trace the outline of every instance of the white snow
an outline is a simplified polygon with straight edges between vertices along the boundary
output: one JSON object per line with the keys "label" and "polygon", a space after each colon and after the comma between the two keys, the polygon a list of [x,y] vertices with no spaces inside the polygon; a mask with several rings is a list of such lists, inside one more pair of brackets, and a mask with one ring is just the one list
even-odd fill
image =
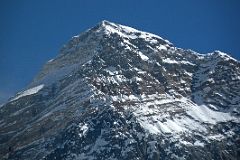
{"label": "white snow", "polygon": [[106,69],[103,69],[111,75],[115,75],[119,73],[118,72],[116,68],[117,67],[109,66],[111,67],[107,67]]}
{"label": "white snow", "polygon": [[211,135],[207,137],[211,140],[213,140],[220,141],[225,138],[223,135],[219,134],[217,135]]}
{"label": "white snow", "polygon": [[212,56],[217,55],[221,57],[221,58],[225,58],[225,60],[229,60],[230,59],[236,61],[237,61],[237,60],[230,56],[228,54],[218,50],[215,50],[214,52],[206,54],[206,56]]}
{"label": "white snow", "polygon": [[172,60],[168,58],[164,59],[162,59],[164,63],[174,64],[178,64],[178,62],[174,60]]}
{"label": "white snow", "polygon": [[142,78],[138,77],[135,77],[131,78],[131,81],[135,82],[139,82],[143,81]]}
{"label": "white snow", "polygon": [[156,49],[161,50],[167,50],[167,47],[163,45],[161,45],[156,47],[158,48]]}
{"label": "white snow", "polygon": [[195,64],[192,63],[188,61],[183,60],[181,61],[180,62],[180,63],[190,65],[194,66]]}
{"label": "white snow", "polygon": [[193,75],[192,73],[185,71],[184,73],[188,75],[190,77],[194,76]]}
{"label": "white snow", "polygon": [[14,101],[22,97],[30,95],[35,94],[41,90],[44,86],[42,83],[41,85],[34,87],[19,93],[20,94],[16,94],[18,95],[10,101]]}
{"label": "white snow", "polygon": [[197,106],[199,105],[192,105],[189,107],[189,111],[188,109],[187,114],[196,120],[202,122],[212,124],[216,124],[218,122],[224,122],[228,121],[233,120],[233,118],[229,113],[225,113],[212,110],[207,107],[208,106],[203,105]]}
{"label": "white snow", "polygon": [[180,140],[180,143],[187,146],[192,146],[192,143],[182,140]]}
{"label": "white snow", "polygon": [[167,125],[169,129],[175,132],[182,132],[186,129],[180,125],[182,124],[178,122],[179,121],[173,120],[168,119],[166,123],[165,121],[166,127]]}
{"label": "white snow", "polygon": [[112,101],[116,101],[123,102],[131,100],[130,101],[136,100],[140,100],[138,99],[140,98],[134,95],[131,95],[127,96],[129,95],[125,95],[119,94],[121,95],[114,96],[110,96],[110,98]]}
{"label": "white snow", "polygon": [[[103,21],[104,32],[108,34],[115,33],[124,38],[129,39],[143,38],[144,40],[148,41],[153,44],[156,44],[160,38],[160,40],[164,40],[167,44],[165,44],[169,46],[171,43],[167,40],[166,40],[161,37],[154,34],[149,33],[142,31],[137,30],[131,27],[126,26],[118,24],[115,24],[107,21]],[[139,36],[136,35],[139,34]],[[166,48],[161,48],[164,49]]]}
{"label": "white snow", "polygon": [[197,146],[204,147],[204,143],[199,141],[200,140],[198,140],[194,142],[194,145]]}
{"label": "white snow", "polygon": [[166,127],[166,124],[159,122],[157,122],[157,126],[158,126],[162,133],[171,133],[171,131],[167,125]]}
{"label": "white snow", "polygon": [[[136,96],[132,95],[128,96],[124,95],[118,96],[113,96],[112,99],[114,101],[131,101],[135,103],[136,107],[132,108],[130,107],[134,115],[136,116],[139,123],[148,133],[153,134],[169,134],[180,135],[186,133],[194,133],[192,132],[201,133],[208,133],[208,128],[205,124],[213,125],[220,122],[224,122],[234,120],[236,119],[228,113],[218,112],[209,108],[204,105],[198,105],[194,103],[190,100],[184,97],[180,98],[174,98],[169,95],[165,94],[161,95],[157,94],[147,95]],[[202,145],[197,142],[196,145]],[[126,109],[129,108],[129,106],[126,106]]]}
{"label": "white snow", "polygon": [[138,54],[141,58],[142,60],[147,61],[149,58],[141,52],[138,52]]}
{"label": "white snow", "polygon": [[130,34],[134,32],[140,32],[130,27],[119,25],[113,24],[115,23],[107,22],[111,25],[104,25],[104,29],[106,30],[104,30],[107,34],[116,33],[120,36],[122,37],[135,39],[136,38],[138,37],[134,34]]}
{"label": "white snow", "polygon": [[54,62],[54,59],[50,59],[49,61],[48,59],[48,63],[52,62],[53,60]]}
{"label": "white snow", "polygon": [[135,100],[139,100],[137,99],[139,98],[134,95],[129,95],[129,97],[128,97],[130,101]]}
{"label": "white snow", "polygon": [[173,60],[169,58],[165,58],[167,59],[162,59],[164,63],[175,64],[183,64],[195,66],[193,65],[196,65],[188,61],[183,60],[179,61]]}
{"label": "white snow", "polygon": [[141,126],[148,131],[149,131],[149,133],[153,134],[157,134],[161,133],[157,127],[158,126],[156,126],[152,124],[148,123],[148,121],[140,121]]}
{"label": "white snow", "polygon": [[86,124],[84,124],[80,123],[79,125],[81,133],[79,133],[80,138],[81,137],[85,136],[87,132],[89,129],[88,125]]}

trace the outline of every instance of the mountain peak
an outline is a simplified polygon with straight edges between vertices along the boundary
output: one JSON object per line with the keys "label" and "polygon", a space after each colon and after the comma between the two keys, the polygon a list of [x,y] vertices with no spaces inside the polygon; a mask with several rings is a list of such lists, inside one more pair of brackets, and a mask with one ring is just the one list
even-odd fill
{"label": "mountain peak", "polygon": [[97,24],[100,26],[106,29],[110,29],[108,27],[114,28],[115,29],[122,30],[124,28],[126,31],[128,28],[129,33],[130,31],[134,32],[138,32],[139,31],[130,27],[126,26],[116,23],[105,20],[104,20],[99,23]]}
{"label": "mountain peak", "polygon": [[[60,51],[60,53],[55,59],[48,62],[38,76],[34,79],[34,83],[29,86],[31,86],[36,84],[42,82],[42,78],[46,79],[46,74],[48,77],[52,77],[52,73],[67,67],[68,69],[70,66],[77,65],[75,66],[81,65],[89,61],[98,54],[98,50],[102,47],[106,47],[104,43],[110,43],[107,45],[116,46],[121,45],[121,48],[130,50],[136,52],[142,48],[139,48],[137,43],[141,43],[149,47],[158,47],[158,50],[166,50],[174,45],[167,40],[166,40],[154,34],[138,30],[131,27],[126,26],[104,20],[94,27],[74,37],[66,44],[63,47]],[[143,54],[139,53],[143,59],[147,60],[148,58]],[[57,77],[63,74],[58,74],[53,77]]]}
{"label": "mountain peak", "polygon": [[0,157],[11,160],[22,159],[30,160],[37,159],[49,160],[54,159],[82,160],[135,159],[208,159],[235,159],[239,158],[240,122],[240,65],[227,58],[225,53],[217,52],[203,56],[193,51],[174,47],[167,41],[156,35],[138,30],[122,25],[106,21],[102,21],[96,26],[71,39],[64,47],[56,58],[46,63],[42,70],[27,89],[19,93],[11,100],[0,108]]}
{"label": "mountain peak", "polygon": [[109,35],[112,34],[117,34],[121,37],[130,39],[143,38],[147,40],[148,39],[159,39],[165,41],[166,44],[171,45],[173,44],[159,36],[148,32],[138,30],[134,28],[120,24],[111,22],[106,20],[102,20],[98,25],[99,27],[100,25],[99,30],[105,31],[103,32]]}
{"label": "mountain peak", "polygon": [[113,24],[114,23],[107,20],[102,20],[102,21],[98,23],[102,26],[109,25]]}

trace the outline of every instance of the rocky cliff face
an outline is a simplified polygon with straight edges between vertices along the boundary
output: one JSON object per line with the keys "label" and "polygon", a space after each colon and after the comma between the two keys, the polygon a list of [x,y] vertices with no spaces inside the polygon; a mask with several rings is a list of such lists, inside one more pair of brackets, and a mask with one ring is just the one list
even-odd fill
{"label": "rocky cliff face", "polygon": [[79,35],[72,38],[61,50],[59,55],[54,59],[48,62],[25,91],[19,93],[0,108],[0,158],[13,160],[22,159],[30,160],[35,159],[67,159],[72,160],[79,159],[83,160],[132,159],[140,160],[169,159],[226,159],[237,160],[240,156],[240,62],[219,51],[207,54],[200,54],[193,51],[178,48],[168,41],[158,36],[109,22],[103,21],[96,26]]}

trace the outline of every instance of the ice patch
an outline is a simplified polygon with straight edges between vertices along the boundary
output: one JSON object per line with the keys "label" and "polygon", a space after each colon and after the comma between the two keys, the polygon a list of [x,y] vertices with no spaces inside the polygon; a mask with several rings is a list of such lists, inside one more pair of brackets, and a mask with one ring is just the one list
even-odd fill
{"label": "ice patch", "polygon": [[80,138],[81,137],[85,136],[87,132],[89,129],[88,125],[86,124],[79,123],[81,124],[79,124],[81,134],[80,132],[79,134]]}
{"label": "ice patch", "polygon": [[149,58],[141,52],[138,52],[138,54],[141,58],[142,60],[147,61]]}
{"label": "ice patch", "polygon": [[198,139],[194,144],[194,146],[197,146],[204,147],[204,143],[199,141]]}
{"label": "ice patch", "polygon": [[51,59],[47,61],[49,63],[55,60],[53,59]]}
{"label": "ice patch", "polygon": [[16,94],[18,95],[10,101],[14,101],[22,97],[30,95],[35,94],[41,90],[44,86],[42,83],[41,85],[34,87],[19,93],[20,94]]}
{"label": "ice patch", "polygon": [[108,75],[114,75],[118,74],[118,72],[116,68],[116,67],[111,66],[105,69],[104,70],[110,74]]}
{"label": "ice patch", "polygon": [[[122,101],[122,100],[126,101],[130,100],[138,103],[137,108],[133,108],[133,113],[137,118],[140,124],[148,133],[153,134],[172,134],[176,135],[180,134],[196,132],[201,133],[205,133],[209,132],[204,123],[211,124],[213,125],[220,122],[224,122],[231,121],[236,119],[228,113],[218,112],[207,107],[208,106],[202,105],[200,106],[194,103],[190,100],[184,97],[180,98],[174,98],[168,95],[161,95],[155,94],[157,95],[153,95],[131,96],[134,98],[124,97],[122,94],[122,98],[118,97],[114,97],[114,100]],[[158,109],[161,108],[161,110]]]}
{"label": "ice patch", "polygon": [[167,47],[163,45],[162,45],[155,47],[159,50],[167,50]]}
{"label": "ice patch", "polygon": [[196,120],[202,122],[212,124],[216,124],[218,122],[224,122],[228,121],[233,120],[233,118],[229,113],[225,113],[212,110],[207,107],[208,106],[203,105],[197,106],[198,105],[193,105],[188,109],[187,114]]}
{"label": "ice patch", "polygon": [[167,120],[167,122],[165,122],[166,126],[168,126],[168,128],[175,132],[182,132],[186,129],[180,125],[182,124],[178,124],[180,123],[175,120],[169,120],[171,119]]}
{"label": "ice patch", "polygon": [[179,61],[174,60],[167,58],[165,59],[163,59],[163,63],[176,64],[183,64],[195,66],[193,65],[196,65],[188,61],[183,60]]}
{"label": "ice patch", "polygon": [[158,122],[157,123],[157,124],[159,127],[161,131],[161,132],[166,133],[171,133],[171,131],[164,123]]}
{"label": "ice patch", "polygon": [[157,134],[161,133],[157,127],[157,126],[154,125],[147,122],[148,121],[143,122],[145,121],[140,121],[141,126],[152,134]]}
{"label": "ice patch", "polygon": [[220,141],[225,138],[223,135],[219,134],[217,135],[211,135],[207,137],[211,140]]}
{"label": "ice patch", "polygon": [[[107,21],[103,21],[102,24],[102,25],[104,28],[104,32],[109,35],[112,33],[116,33],[117,34],[121,37],[123,37],[127,39],[133,39],[140,38],[144,39],[149,42],[154,44],[158,43],[159,40],[162,40],[166,42],[166,45],[172,45],[169,41],[164,39],[161,37],[154,34],[149,33],[142,31],[140,31],[130,27],[118,24],[115,24]],[[138,37],[137,34],[140,34]]]}
{"label": "ice patch", "polygon": [[192,143],[182,140],[180,140],[180,143],[186,146],[192,146]]}

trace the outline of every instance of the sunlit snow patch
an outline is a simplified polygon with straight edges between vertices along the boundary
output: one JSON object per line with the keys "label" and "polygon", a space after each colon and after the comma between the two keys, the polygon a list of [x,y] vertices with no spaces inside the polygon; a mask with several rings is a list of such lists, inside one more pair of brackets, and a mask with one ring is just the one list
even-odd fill
{"label": "sunlit snow patch", "polygon": [[80,123],[79,125],[81,133],[79,133],[80,138],[81,137],[85,136],[89,128],[87,124],[84,124]]}
{"label": "sunlit snow patch", "polygon": [[142,60],[147,61],[149,58],[141,52],[138,52],[138,54],[141,58]]}
{"label": "sunlit snow patch", "polygon": [[43,88],[44,86],[42,83],[41,85],[31,88],[20,93],[14,98],[10,101],[12,101],[16,100],[22,97],[30,95],[35,94]]}

